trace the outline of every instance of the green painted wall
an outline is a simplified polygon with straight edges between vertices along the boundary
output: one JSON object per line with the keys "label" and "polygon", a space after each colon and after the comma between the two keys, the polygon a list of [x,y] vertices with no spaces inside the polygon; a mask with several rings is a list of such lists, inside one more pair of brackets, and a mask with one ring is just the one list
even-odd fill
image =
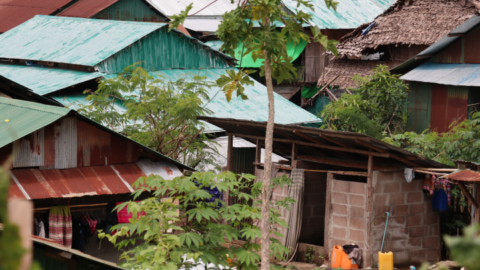
{"label": "green painted wall", "polygon": [[154,9],[149,7],[143,0],[120,0],[106,9],[93,16],[92,18],[99,19],[130,21],[157,22],[163,22],[167,19]]}
{"label": "green painted wall", "polygon": [[409,82],[409,99],[407,109],[408,114],[407,127],[407,131],[414,131],[420,133],[429,128],[431,115],[430,114],[431,109],[432,91],[432,85],[427,83]]}
{"label": "green painted wall", "polygon": [[112,74],[121,72],[124,68],[137,62],[141,61],[143,67],[150,71],[174,69],[197,69],[220,68],[225,68],[229,67],[225,59],[200,45],[196,43],[192,43],[190,39],[176,32],[167,32],[167,26],[155,31],[107,59],[97,65],[99,71]]}

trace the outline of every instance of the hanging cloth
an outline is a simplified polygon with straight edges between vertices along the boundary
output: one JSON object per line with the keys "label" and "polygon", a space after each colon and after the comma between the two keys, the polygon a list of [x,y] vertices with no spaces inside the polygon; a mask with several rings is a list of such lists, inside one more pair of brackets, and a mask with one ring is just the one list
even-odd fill
{"label": "hanging cloth", "polygon": [[293,169],[291,174],[293,182],[293,185],[289,187],[288,196],[292,198],[296,201],[290,208],[287,217],[288,228],[285,237],[285,245],[289,251],[288,257],[289,259],[295,255],[294,252],[297,245],[300,234],[302,223],[302,218],[304,199],[304,169]]}
{"label": "hanging cloth", "polygon": [[35,234],[40,237],[44,238],[46,237],[44,225],[43,221],[39,218],[35,217],[34,221],[35,225]]}
{"label": "hanging cloth", "polygon": [[435,187],[434,182],[435,176],[433,175],[430,177],[428,177],[429,175],[426,176],[429,178],[425,178],[424,181],[423,189],[427,191],[430,195],[433,195],[434,193]]}
{"label": "hanging cloth", "polygon": [[72,242],[72,222],[70,210],[67,206],[55,206],[50,208],[49,223],[49,238],[53,240],[59,244],[66,246],[67,248],[71,248]]}
{"label": "hanging cloth", "polygon": [[404,170],[404,174],[405,180],[406,180],[408,184],[409,183],[415,178],[415,173],[414,173],[412,168],[405,168]]}

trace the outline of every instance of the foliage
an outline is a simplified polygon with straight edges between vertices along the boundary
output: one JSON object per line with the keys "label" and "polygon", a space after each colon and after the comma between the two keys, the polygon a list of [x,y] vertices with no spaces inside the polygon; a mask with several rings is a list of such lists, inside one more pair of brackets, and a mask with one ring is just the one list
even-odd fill
{"label": "foliage", "polygon": [[358,75],[352,78],[360,86],[356,89],[351,89],[352,95],[345,93],[336,101],[329,103],[320,114],[322,118],[326,121],[326,128],[334,130],[340,130],[356,132],[361,132],[376,138],[383,138],[385,133],[392,135],[403,132],[405,128],[407,116],[406,111],[407,95],[408,87],[403,81],[399,79],[399,75],[390,74],[386,66],[379,65],[373,71],[373,75],[362,76]]}
{"label": "foliage", "polygon": [[[200,260],[206,264],[212,263],[216,266],[229,267],[229,258],[232,266],[238,269],[257,269],[260,258],[257,252],[260,248],[258,242],[260,235],[260,228],[253,222],[260,218],[261,201],[256,200],[262,189],[262,182],[254,183],[254,175],[239,175],[229,172],[217,174],[209,172],[197,173],[169,180],[153,175],[141,178],[134,183],[134,200],[144,191],[153,192],[154,197],[138,202],[127,202],[118,206],[121,210],[127,204],[127,210],[133,214],[130,223],[116,225],[111,229],[118,231],[114,236],[100,232],[99,237],[105,237],[120,249],[139,241],[145,241],[120,256],[126,261],[123,266],[128,269],[159,269],[174,270],[199,264]],[[286,222],[281,219],[279,210],[289,207],[294,201],[288,196],[285,200],[276,201],[275,206],[270,209],[270,232],[280,237],[276,227],[287,227]],[[205,188],[216,188],[221,192],[228,192],[229,196],[238,198],[240,203],[227,206],[219,199],[211,200],[212,196]],[[270,251],[273,256],[283,259],[288,249],[281,245],[277,239],[272,237]],[[274,187],[288,185],[293,181],[287,177],[280,177],[273,182]],[[251,194],[240,191],[251,187]],[[234,242],[239,244],[230,246],[226,242]],[[237,241],[241,237],[247,241]],[[172,229],[176,233],[168,233]]]}
{"label": "foliage", "polygon": [[308,247],[307,250],[305,257],[305,261],[306,263],[310,263],[310,264],[314,262],[315,249],[312,247]]}
{"label": "foliage", "polygon": [[89,104],[76,104],[80,113],[121,133],[132,139],[174,159],[182,159],[183,163],[193,167],[197,166],[201,162],[213,162],[213,151],[204,151],[208,138],[201,132],[205,127],[203,123],[195,118],[199,115],[206,115],[211,113],[205,106],[204,101],[208,100],[208,90],[213,84],[205,81],[205,77],[197,76],[190,78],[183,78],[173,82],[167,81],[160,77],[154,76],[141,67],[137,63],[126,68],[116,77],[101,80],[96,91],[87,90]]}
{"label": "foliage", "polygon": [[480,224],[475,224],[464,228],[463,234],[464,235],[460,237],[444,236],[444,240],[447,246],[450,250],[450,253],[453,259],[468,270],[480,270],[480,256],[477,255],[480,254]]}
{"label": "foliage", "polygon": [[[12,159],[8,159],[6,163],[0,166],[0,221],[3,225],[3,229],[0,229],[0,269],[11,270],[17,270],[21,264],[21,260],[26,251],[21,245],[21,240],[19,230],[17,226],[10,223],[8,219],[7,205],[10,183],[8,169],[10,166]],[[30,269],[33,270],[42,270],[38,263],[33,263]]]}
{"label": "foliage", "polygon": [[462,160],[474,162],[480,162],[480,111],[472,114],[472,119],[468,119],[461,122],[453,122],[450,126],[450,131],[440,134],[434,131],[425,131],[420,134],[413,132],[407,132],[403,134],[399,134],[383,139],[388,143],[405,149],[411,152],[447,165],[454,166],[454,160]]}

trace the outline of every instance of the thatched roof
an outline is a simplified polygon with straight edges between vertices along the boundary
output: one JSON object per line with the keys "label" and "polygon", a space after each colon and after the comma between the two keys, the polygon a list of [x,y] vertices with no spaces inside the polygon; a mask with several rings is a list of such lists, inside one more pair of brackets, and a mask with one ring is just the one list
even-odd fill
{"label": "thatched roof", "polygon": [[335,86],[339,86],[340,89],[353,88],[357,88],[356,82],[351,78],[358,74],[362,76],[369,75],[373,74],[372,70],[379,65],[386,65],[389,69],[394,67],[400,64],[400,61],[376,61],[360,60],[338,59],[333,59],[325,69],[325,79],[322,75],[317,82],[319,86],[323,85],[331,80],[338,75],[340,76],[330,85]]}
{"label": "thatched roof", "polygon": [[454,0],[399,0],[397,3],[375,19],[376,24],[370,32],[366,35],[362,37],[362,30],[366,28],[370,23],[362,25],[352,32],[342,38],[337,46],[340,56],[355,59],[359,59],[364,51],[370,49],[375,49],[381,45],[397,44],[412,45],[431,45],[440,39],[465,21],[477,12],[477,8],[473,5],[480,6],[475,2],[479,0],[462,0],[458,1]]}

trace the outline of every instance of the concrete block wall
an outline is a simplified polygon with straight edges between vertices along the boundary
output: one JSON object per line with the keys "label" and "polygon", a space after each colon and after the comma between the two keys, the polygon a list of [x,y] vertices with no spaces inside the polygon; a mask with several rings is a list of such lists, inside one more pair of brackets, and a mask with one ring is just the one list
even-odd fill
{"label": "concrete block wall", "polygon": [[403,169],[397,171],[383,172],[375,171],[373,175],[373,218],[371,235],[373,250],[373,261],[376,266],[378,259],[378,252],[381,247],[382,239],[385,226],[386,216],[385,212],[389,212],[390,216],[388,224],[384,247],[384,252],[392,251],[394,254],[394,263],[397,265],[409,265],[413,263],[421,263],[425,261],[433,262],[440,260],[440,225],[438,215],[432,211],[431,200],[431,196],[427,196],[423,189],[423,180],[413,180],[410,184],[405,181]]}
{"label": "concrete block wall", "polygon": [[[326,251],[330,256],[333,246],[354,243],[363,249],[365,257],[365,252],[367,237],[365,209],[366,205],[366,191],[367,183],[362,183],[331,179],[328,188],[330,202],[328,206],[329,208],[326,220],[327,224],[327,238],[325,242],[328,249]],[[333,178],[333,174],[329,174],[329,178]]]}

